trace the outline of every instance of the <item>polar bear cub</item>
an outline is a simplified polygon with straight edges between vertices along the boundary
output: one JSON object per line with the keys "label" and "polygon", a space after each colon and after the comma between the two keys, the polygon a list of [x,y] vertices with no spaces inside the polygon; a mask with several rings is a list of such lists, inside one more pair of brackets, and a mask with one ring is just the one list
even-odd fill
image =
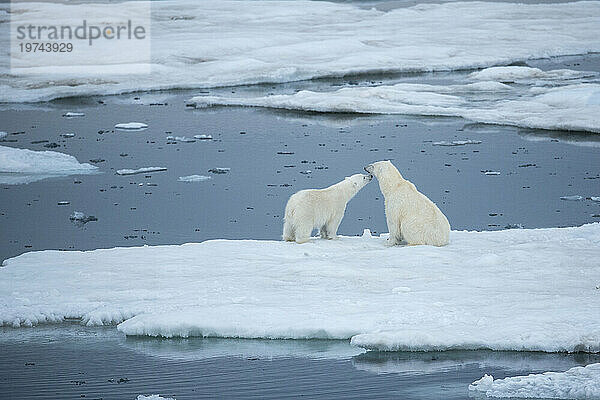
{"label": "polar bear cub", "polygon": [[408,245],[426,245],[443,246],[449,243],[450,226],[446,217],[434,203],[424,195],[418,191],[412,183],[404,179],[400,173],[390,161],[380,161],[366,166],[365,170],[376,177],[379,183],[380,189],[385,199],[385,211],[389,234],[388,245],[392,246],[400,243],[404,240]]}
{"label": "polar bear cub", "polygon": [[320,238],[336,239],[337,230],[343,217],[347,203],[366,185],[372,180],[372,175],[355,174],[338,183],[323,189],[312,189],[302,190],[292,195],[288,201],[285,210],[283,237],[284,241],[295,241],[300,244],[309,241],[313,229],[320,229]]}

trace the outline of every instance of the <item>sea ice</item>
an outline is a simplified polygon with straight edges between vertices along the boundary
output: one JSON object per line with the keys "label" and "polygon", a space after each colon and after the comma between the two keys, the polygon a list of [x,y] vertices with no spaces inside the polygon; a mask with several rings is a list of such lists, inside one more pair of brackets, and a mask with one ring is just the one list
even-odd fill
{"label": "sea ice", "polygon": [[142,130],[147,128],[148,126],[147,124],[138,122],[131,122],[127,123],[119,123],[115,125],[115,129],[124,130]]}
{"label": "sea ice", "polygon": [[203,140],[212,140],[212,136],[210,135],[206,135],[202,134],[200,135],[196,135],[192,136],[196,139]]}
{"label": "sea ice", "polygon": [[517,88],[484,98],[480,97],[480,88],[474,89],[473,85],[437,85],[404,83],[371,87],[346,87],[334,91],[320,92],[305,90],[292,94],[254,97],[226,96],[197,96],[188,101],[197,106],[228,105],[261,107],[334,113],[399,114],[460,117],[482,123],[506,125],[541,129],[600,132],[600,83],[574,83],[566,81],[560,86],[535,86],[524,89]]}
{"label": "sea ice", "polygon": [[197,182],[204,181],[212,179],[210,176],[196,175],[192,175],[188,176],[183,176],[178,178],[178,181],[185,182]]}
{"label": "sea ice", "polygon": [[99,220],[94,216],[89,216],[82,212],[76,211],[74,211],[72,215],[69,217],[71,221],[78,223],[82,225],[91,222]]}
{"label": "sea ice", "polygon": [[118,175],[131,175],[144,173],[159,172],[165,171],[168,169],[165,167],[141,167],[143,168],[135,169],[121,169],[116,171],[117,176]]}
{"label": "sea ice", "polygon": [[470,144],[481,144],[482,142],[477,140],[473,140],[467,139],[469,140],[461,140],[447,141],[443,141],[433,142],[432,145],[437,146],[460,146]]}
{"label": "sea ice", "polygon": [[469,391],[473,393],[482,394],[486,397],[497,398],[521,398],[554,399],[600,399],[600,362],[582,367],[575,367],[563,372],[547,372],[540,374],[532,374],[525,376],[508,377],[503,379],[494,379],[493,376],[487,375],[469,385]]}
{"label": "sea ice", "polygon": [[216,167],[208,170],[208,172],[210,172],[216,174],[225,174],[229,172],[230,170],[230,168],[222,167]]}
{"label": "sea ice", "polygon": [[76,117],[81,117],[85,116],[85,114],[81,112],[65,112],[67,113],[63,114],[63,117],[71,118]]}
{"label": "sea ice", "polygon": [[584,199],[584,197],[579,195],[571,195],[569,196],[564,196],[560,197],[561,200],[572,201],[580,201]]}
{"label": "sea ice", "polygon": [[0,270],[0,325],[20,327],[79,318],[86,325],[120,324],[117,328],[126,334],[171,337],[205,336],[237,338],[304,339],[351,339],[352,344],[368,349],[417,351],[463,349],[600,352],[600,327],[597,283],[600,272],[600,222],[573,228],[521,229],[487,232],[452,231],[449,245],[441,248],[426,246],[385,247],[385,236],[342,237],[332,241],[314,239],[303,245],[278,241],[237,240],[213,240],[195,244],[105,249],[90,251],[48,251],[31,252],[6,260]]}
{"label": "sea ice", "polygon": [[597,197],[593,196],[589,198],[591,199],[590,200],[594,201],[595,202],[600,202],[600,196]]}
{"label": "sea ice", "polygon": [[174,137],[176,136],[167,136],[167,140],[176,141],[187,143],[192,143],[196,141],[195,139],[182,136]]}
{"label": "sea ice", "polygon": [[498,171],[484,171],[484,174],[488,176],[496,176],[502,174]]}
{"label": "sea ice", "polygon": [[[560,3],[522,4],[511,2],[448,2],[440,4],[421,4],[384,11],[362,7],[353,2],[271,1],[176,0],[152,3],[152,74],[121,74],[128,65],[117,64],[106,70],[100,79],[86,68],[87,59],[67,67],[43,65],[43,71],[54,68],[51,78],[34,65],[22,72],[10,69],[8,35],[2,36],[0,50],[0,96],[0,102],[20,102],[45,101],[60,97],[111,94],[145,90],[186,89],[297,81],[308,79],[366,73],[438,71],[488,67],[532,59],[564,55],[586,54],[600,51],[600,25],[597,20],[600,10],[600,3],[596,1]],[[64,4],[37,2],[12,2],[11,18],[2,20],[1,25],[38,23],[45,25],[65,25],[65,16],[70,16],[74,27],[86,18],[86,9]],[[3,3],[0,10],[9,14],[11,3]]]}
{"label": "sea ice", "polygon": [[5,138],[8,134],[7,132],[1,131],[0,132],[0,139],[1,139]]}
{"label": "sea ice", "polygon": [[142,395],[138,395],[136,400],[176,400],[173,398],[168,397],[170,398],[161,397],[161,396],[157,394],[152,394],[154,395],[147,395],[149,396]]}
{"label": "sea ice", "polygon": [[98,167],[85,163],[79,163],[75,157],[65,154],[53,151],[35,151],[4,146],[0,146],[0,183],[9,184],[13,184],[28,183],[50,177],[57,176],[81,174],[88,174],[97,171]]}

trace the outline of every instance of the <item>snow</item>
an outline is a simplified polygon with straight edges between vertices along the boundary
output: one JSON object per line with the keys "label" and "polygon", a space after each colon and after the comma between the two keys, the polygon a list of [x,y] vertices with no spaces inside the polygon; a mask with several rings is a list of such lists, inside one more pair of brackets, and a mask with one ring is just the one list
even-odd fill
{"label": "snow", "polygon": [[185,182],[199,182],[208,180],[213,179],[209,176],[199,175],[191,175],[187,176],[183,176],[178,178],[178,181]]}
{"label": "snow", "polygon": [[138,122],[131,122],[127,123],[119,123],[115,125],[115,129],[124,130],[142,130],[147,128],[148,126],[147,124]]}
{"label": "snow", "polygon": [[72,118],[77,117],[81,117],[85,116],[85,114],[81,112],[65,112],[67,113],[63,114],[63,117]]}
{"label": "snow", "polygon": [[469,391],[473,393],[483,393],[486,397],[501,398],[533,398],[556,399],[600,399],[600,362],[582,367],[575,367],[563,372],[547,372],[540,374],[531,374],[527,376],[520,376],[494,380],[493,376],[487,375],[469,385]]}
{"label": "snow", "polygon": [[84,163],[79,163],[75,157],[66,154],[53,151],[34,151],[26,149],[15,148],[4,146],[0,146],[0,184],[15,184],[28,183],[43,179],[50,177],[81,174],[87,174],[96,172],[98,168],[90,164]]}
{"label": "snow", "polygon": [[486,176],[496,176],[502,174],[498,171],[487,171],[483,172]]}
{"label": "snow", "polygon": [[493,67],[471,73],[468,77],[473,80],[484,81],[497,81],[505,83],[510,82],[525,83],[533,81],[538,82],[542,81],[546,83],[549,81],[559,81],[572,80],[578,78],[584,78],[598,74],[591,72],[577,71],[565,69],[546,71],[536,68],[521,66],[504,66],[502,67]]}
{"label": "snow", "polygon": [[[3,35],[0,50],[0,102],[26,102],[45,101],[60,97],[113,94],[145,90],[184,89],[295,81],[321,77],[342,76],[361,73],[441,71],[488,67],[532,59],[564,55],[574,55],[600,51],[599,1],[552,4],[520,4],[505,2],[451,2],[443,4],[422,4],[385,11],[363,8],[356,4],[307,1],[274,1],[172,0],[152,3],[152,57],[149,74],[123,74],[134,66],[123,64],[110,65],[111,59],[102,60],[106,63],[101,80],[86,67],[87,58],[67,67],[44,65],[42,74],[34,66],[23,72],[10,71],[8,35]],[[10,20],[15,24],[39,23],[43,25],[77,25],[91,13],[86,8],[65,4],[14,2]],[[0,4],[0,12],[9,13],[10,4]],[[9,25],[6,18],[0,26]]]}
{"label": "snow", "polygon": [[590,196],[590,200],[594,201],[595,202],[600,202],[600,196],[592,196],[591,198]]}
{"label": "snow", "polygon": [[167,171],[167,167],[141,167],[143,168],[133,169],[121,169],[116,171],[117,176],[118,175],[131,175],[145,173],[158,172]]}
{"label": "snow", "polygon": [[206,336],[236,338],[303,339],[351,339],[352,344],[368,349],[389,350],[426,350],[471,349],[600,352],[600,308],[596,286],[600,275],[600,223],[571,228],[521,229],[487,232],[452,231],[449,245],[444,247],[416,246],[387,248],[384,244],[385,236],[342,237],[337,240],[314,239],[303,245],[278,241],[237,240],[213,240],[195,244],[105,249],[90,251],[43,251],[27,253],[5,261],[0,271],[0,325],[19,327],[79,318],[84,325],[119,324],[118,329],[126,334],[171,337]]}
{"label": "snow", "polygon": [[8,134],[7,132],[1,131],[0,132],[0,139],[1,139],[5,138]]}
{"label": "snow", "polygon": [[[506,86],[499,82],[486,82],[508,87],[500,92],[493,90],[489,93],[483,93],[484,89],[474,84],[448,85],[412,84],[404,83],[371,87],[347,87],[327,92],[318,92],[305,90],[289,95],[274,95],[258,97],[202,96],[193,97],[189,102],[197,107],[220,105],[263,107],[296,110],[335,113],[395,114],[460,117],[480,123],[497,124],[539,129],[600,132],[600,83],[577,83],[567,80],[559,82],[556,86],[541,85],[523,88]],[[494,75],[499,75],[498,69],[511,67],[497,67]]]}

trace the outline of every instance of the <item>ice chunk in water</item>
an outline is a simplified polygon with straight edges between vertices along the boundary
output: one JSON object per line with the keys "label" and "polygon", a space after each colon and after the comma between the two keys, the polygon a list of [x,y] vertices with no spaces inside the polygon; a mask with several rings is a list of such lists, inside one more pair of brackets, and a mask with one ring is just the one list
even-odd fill
{"label": "ice chunk in water", "polygon": [[148,126],[147,124],[138,122],[131,122],[127,123],[120,123],[115,125],[115,129],[124,130],[142,130],[147,128]]}
{"label": "ice chunk in water", "polygon": [[134,169],[121,169],[116,171],[117,176],[118,175],[131,175],[143,173],[156,172],[160,172],[165,171],[168,169],[165,167],[142,167],[144,168]]}
{"label": "ice chunk in water", "polygon": [[178,178],[178,181],[183,182],[197,182],[204,181],[212,179],[210,176],[198,175],[192,175],[188,176],[183,176]]}

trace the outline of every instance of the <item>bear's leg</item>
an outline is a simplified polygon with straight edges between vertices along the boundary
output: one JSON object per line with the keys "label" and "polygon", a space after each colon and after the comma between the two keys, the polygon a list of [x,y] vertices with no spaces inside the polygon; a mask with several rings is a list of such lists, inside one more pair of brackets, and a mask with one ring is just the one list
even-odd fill
{"label": "bear's leg", "polygon": [[305,223],[303,224],[297,224],[295,228],[295,239],[296,243],[300,244],[308,242],[310,239],[310,235],[313,229],[314,228],[310,225],[309,225]]}
{"label": "bear's leg", "polygon": [[320,237],[323,239],[327,239],[329,238],[327,229],[325,225],[321,227],[320,232]]}
{"label": "bear's leg", "polygon": [[294,241],[295,239],[294,230],[291,222],[290,222],[286,220],[284,223],[283,232],[283,240],[286,241]]}
{"label": "bear's leg", "polygon": [[395,218],[392,213],[386,213],[386,219],[389,233],[389,237],[386,243],[387,246],[393,246],[402,243],[401,225],[399,220],[396,216]]}
{"label": "bear's leg", "polygon": [[335,215],[329,220],[325,226],[328,235],[327,238],[330,239],[336,239],[337,237],[337,231],[343,217],[343,213],[340,215]]}

